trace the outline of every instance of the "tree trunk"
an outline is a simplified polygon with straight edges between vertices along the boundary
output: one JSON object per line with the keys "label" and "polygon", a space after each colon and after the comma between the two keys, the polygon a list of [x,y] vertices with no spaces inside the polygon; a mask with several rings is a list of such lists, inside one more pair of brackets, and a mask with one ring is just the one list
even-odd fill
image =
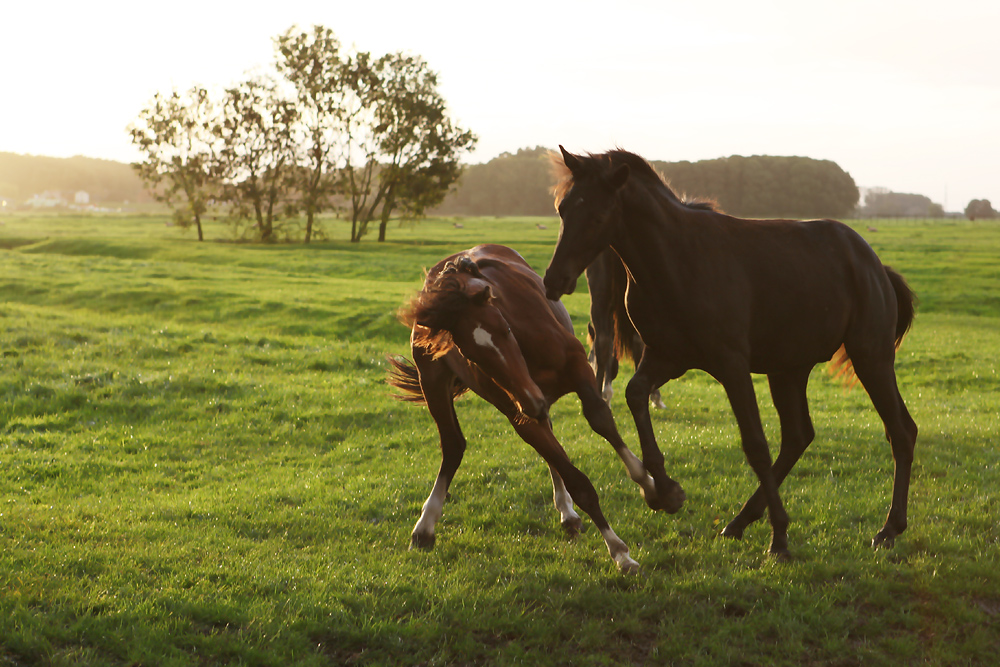
{"label": "tree trunk", "polygon": [[201,222],[200,217],[197,213],[193,215],[196,226],[198,235],[198,239],[200,242],[204,240],[203,235],[203,231]]}
{"label": "tree trunk", "polygon": [[382,207],[378,241],[385,242],[387,225],[390,218],[394,203],[394,195],[391,187],[385,196],[383,207]]}

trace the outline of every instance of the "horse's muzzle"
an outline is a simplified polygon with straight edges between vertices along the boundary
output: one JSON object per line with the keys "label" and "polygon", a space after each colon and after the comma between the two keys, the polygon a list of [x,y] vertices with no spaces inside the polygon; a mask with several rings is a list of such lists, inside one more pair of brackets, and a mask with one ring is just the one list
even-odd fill
{"label": "horse's muzzle", "polygon": [[533,398],[530,400],[521,400],[518,405],[523,415],[537,422],[544,423],[548,421],[548,405],[544,398]]}
{"label": "horse's muzzle", "polygon": [[575,290],[576,284],[576,280],[567,276],[558,276],[548,270],[543,279],[545,287],[547,300],[558,301],[563,295],[572,294]]}

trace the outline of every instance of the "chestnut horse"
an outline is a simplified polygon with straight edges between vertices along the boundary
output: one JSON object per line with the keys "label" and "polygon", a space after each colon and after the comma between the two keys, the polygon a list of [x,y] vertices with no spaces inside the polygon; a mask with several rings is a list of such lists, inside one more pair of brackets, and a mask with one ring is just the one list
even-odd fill
{"label": "chestnut horse", "polygon": [[[619,359],[626,358],[636,364],[641,357],[644,346],[640,337],[630,322],[624,304],[627,282],[627,274],[619,257],[610,248],[601,252],[585,270],[591,302],[590,313],[591,320],[588,326],[588,340],[591,350],[588,358],[594,371],[604,400],[610,404],[613,394],[613,382],[619,371]],[[654,388],[650,395],[651,402],[658,408],[664,408],[658,388]]]}
{"label": "chestnut horse", "polygon": [[639,568],[602,513],[596,491],[587,476],[575,467],[553,433],[547,410],[561,396],[574,391],[581,400],[583,412],[592,429],[612,444],[651,508],[659,505],[653,481],[620,437],[609,407],[601,398],[583,346],[575,337],[568,312],[560,302],[547,300],[541,279],[515,250],[499,245],[481,245],[444,259],[428,272],[422,291],[401,311],[401,320],[411,327],[412,364],[402,358],[390,358],[393,367],[388,382],[403,392],[401,399],[425,403],[439,430],[442,461],[435,483],[411,535],[411,548],[432,548],[435,538],[434,531],[451,483],[466,450],[466,441],[459,426],[453,401],[468,388],[495,406],[510,421],[516,432],[548,462],[554,490],[554,501],[564,527],[575,535],[582,523],[572,506],[574,502],[593,519],[619,569],[628,573]]}
{"label": "chestnut horse", "polygon": [[[870,246],[852,228],[835,221],[747,220],[729,216],[704,205],[683,203],[644,159],[622,150],[581,156],[562,151],[563,179],[556,191],[562,229],[543,283],[550,300],[573,291],[578,275],[608,246],[620,256],[628,272],[626,308],[646,347],[636,372],[626,389],[626,399],[637,425],[645,467],[655,481],[658,500],[677,498],[670,490],[679,486],[666,475],[652,428],[647,399],[650,389],[693,369],[705,370],[724,386],[739,427],[744,453],[760,485],[722,534],[736,538],[767,509],[772,528],[770,553],[787,558],[787,516],[777,489],[815,435],[807,406],[806,386],[812,367],[837,355],[833,363],[862,381],[884,425],[895,463],[891,505],[885,522],[872,544],[890,546],[907,525],[907,497],[917,429],[899,393],[894,370],[895,352],[914,317],[914,296],[901,275],[882,264]],[[758,410],[751,373],[766,373],[781,426],[781,445],[773,466]]]}

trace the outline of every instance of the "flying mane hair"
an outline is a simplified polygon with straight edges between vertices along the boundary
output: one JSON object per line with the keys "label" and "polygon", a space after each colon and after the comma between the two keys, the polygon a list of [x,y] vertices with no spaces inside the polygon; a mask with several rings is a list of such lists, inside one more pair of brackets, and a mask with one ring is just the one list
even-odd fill
{"label": "flying mane hair", "polygon": [[492,295],[470,295],[463,289],[468,277],[484,278],[476,262],[467,256],[463,255],[446,263],[439,273],[407,304],[398,311],[397,316],[402,323],[412,328],[416,324],[426,328],[429,332],[417,334],[413,343],[425,348],[435,359],[446,354],[454,345],[450,331],[458,316],[471,305],[487,303],[492,299]]}
{"label": "flying mane hair", "polygon": [[[716,202],[712,200],[695,199],[685,196],[680,198],[670,187],[666,178],[661,174],[647,161],[637,154],[619,148],[598,154],[588,153],[584,156],[578,156],[584,164],[589,172],[599,175],[609,175],[615,167],[624,164],[630,168],[630,178],[638,177],[654,187],[661,190],[668,198],[686,207],[698,210],[721,212]],[[562,155],[552,150],[549,154],[552,174],[556,181],[552,189],[557,208],[574,184],[573,174],[565,164]]]}

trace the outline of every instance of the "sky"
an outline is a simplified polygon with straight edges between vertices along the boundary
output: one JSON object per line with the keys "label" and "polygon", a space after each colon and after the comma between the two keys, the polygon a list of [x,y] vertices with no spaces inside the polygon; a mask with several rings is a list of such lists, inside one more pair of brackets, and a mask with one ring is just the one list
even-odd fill
{"label": "sky", "polygon": [[0,152],[66,157],[80,155],[130,162],[139,158],[125,129],[156,93],[198,85],[218,90],[273,62],[273,38],[295,24],[304,30],[317,23],[331,29],[344,45],[377,55],[400,51],[423,57],[435,72],[454,121],[480,137],[476,149],[464,159],[474,164],[525,147],[563,145],[572,152],[599,152],[620,146],[652,160],[692,161],[737,155],[794,155],[836,161],[859,185],[925,195],[951,211],[961,211],[975,197],[1000,205],[1000,3],[989,0],[841,0],[825,3],[796,0],[609,0],[475,2],[443,0],[283,0],[273,3],[203,1],[55,1],[4,3],[0,23]]}

